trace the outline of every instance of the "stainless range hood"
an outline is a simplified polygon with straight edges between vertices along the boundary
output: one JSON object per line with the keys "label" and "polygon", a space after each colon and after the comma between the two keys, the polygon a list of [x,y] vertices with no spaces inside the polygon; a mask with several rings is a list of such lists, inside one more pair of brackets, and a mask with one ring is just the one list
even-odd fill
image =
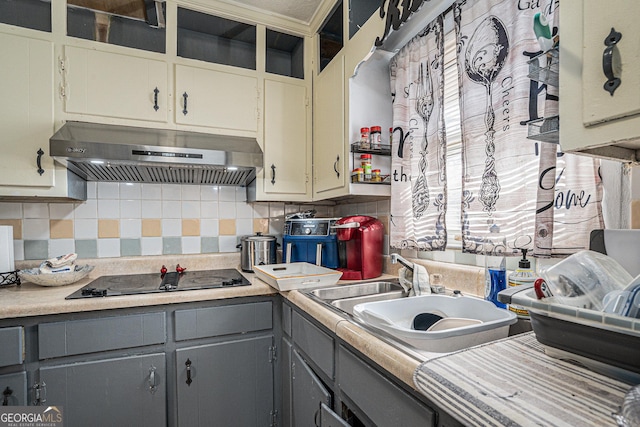
{"label": "stainless range hood", "polygon": [[228,136],[171,130],[165,130],[80,122],[67,122],[50,139],[50,155],[76,174],[88,181],[105,181],[151,183],[198,184],[245,186],[255,179],[256,173],[262,169],[263,153],[255,138]]}

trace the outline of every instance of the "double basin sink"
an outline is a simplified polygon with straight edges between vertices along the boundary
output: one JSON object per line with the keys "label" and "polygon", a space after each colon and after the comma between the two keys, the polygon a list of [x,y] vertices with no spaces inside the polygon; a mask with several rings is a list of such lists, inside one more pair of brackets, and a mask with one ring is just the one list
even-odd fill
{"label": "double basin sink", "polygon": [[[455,351],[509,336],[509,326],[517,321],[517,317],[509,311],[495,307],[492,303],[475,297],[434,294],[419,296],[410,296],[400,285],[398,281],[375,281],[371,282],[337,285],[328,287],[305,290],[301,292],[326,307],[380,335],[420,353],[442,353]],[[424,312],[441,317],[443,323],[452,327],[435,328],[423,330],[414,328],[416,316],[425,316]]]}

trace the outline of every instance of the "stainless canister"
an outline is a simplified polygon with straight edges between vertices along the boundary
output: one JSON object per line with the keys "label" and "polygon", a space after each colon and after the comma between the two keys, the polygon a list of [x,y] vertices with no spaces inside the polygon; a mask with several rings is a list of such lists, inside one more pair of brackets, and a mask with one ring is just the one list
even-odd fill
{"label": "stainless canister", "polygon": [[241,249],[241,269],[246,272],[252,272],[255,265],[277,264],[277,247],[278,245],[276,237],[271,235],[263,235],[259,232],[254,235],[250,235],[242,236],[237,247]]}

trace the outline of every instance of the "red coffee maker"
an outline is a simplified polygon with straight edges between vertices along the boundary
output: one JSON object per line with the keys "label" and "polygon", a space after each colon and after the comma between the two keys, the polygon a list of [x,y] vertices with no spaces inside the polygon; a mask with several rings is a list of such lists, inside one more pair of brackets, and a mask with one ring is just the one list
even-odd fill
{"label": "red coffee maker", "polygon": [[336,221],[334,225],[337,234],[340,265],[338,270],[344,272],[340,280],[359,280],[379,277],[382,273],[384,226],[380,221],[373,217],[357,215],[345,217]]}

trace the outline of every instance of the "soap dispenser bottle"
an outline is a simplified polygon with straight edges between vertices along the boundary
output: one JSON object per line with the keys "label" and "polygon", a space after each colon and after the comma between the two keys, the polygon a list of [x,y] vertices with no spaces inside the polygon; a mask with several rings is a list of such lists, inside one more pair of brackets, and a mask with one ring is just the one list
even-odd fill
{"label": "soap dispenser bottle", "polygon": [[498,293],[502,290],[506,289],[507,280],[506,273],[506,260],[505,256],[506,248],[506,240],[504,236],[500,234],[500,227],[496,224],[492,224],[489,228],[489,235],[484,243],[485,277],[485,299],[493,303],[500,308],[506,308],[506,305],[498,301]]}
{"label": "soap dispenser bottle", "polygon": [[[508,282],[509,287],[525,285],[535,283],[536,277],[531,267],[530,261],[526,257],[528,249],[521,249],[522,253],[522,258],[519,262],[517,269],[509,275]],[[513,304],[509,304],[508,309],[516,314],[520,318],[529,319],[529,314],[525,307]]]}

